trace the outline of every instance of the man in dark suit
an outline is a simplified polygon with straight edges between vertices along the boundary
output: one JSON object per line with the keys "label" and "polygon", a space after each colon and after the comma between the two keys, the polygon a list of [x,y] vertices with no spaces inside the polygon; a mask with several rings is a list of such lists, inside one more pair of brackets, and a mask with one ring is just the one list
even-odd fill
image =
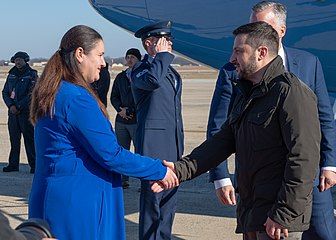
{"label": "man in dark suit", "polygon": [[[157,158],[169,160],[174,162],[182,156],[183,152],[183,143],[184,139],[182,118],[181,111],[181,102],[182,82],[179,74],[170,65],[175,57],[172,53],[171,22],[165,21],[151,24],[142,28],[135,33],[136,37],[141,38],[144,47],[147,53],[142,61],[137,64],[133,69],[131,76],[132,82],[132,90],[136,106],[137,122],[137,126],[135,146],[136,151],[140,154]],[[171,230],[176,208],[176,196],[177,188],[156,194],[152,192],[148,181],[142,181],[141,186],[140,204],[139,239],[171,239]]]}
{"label": "man in dark suit", "polygon": [[[317,57],[305,51],[284,47],[281,40],[285,36],[286,30],[286,8],[282,4],[264,1],[255,5],[252,9],[252,13],[250,18],[250,22],[263,21],[267,22],[278,32],[280,39],[280,43],[279,54],[283,59],[286,70],[293,73],[301,79],[306,85],[312,89],[318,98],[319,117],[322,136],[321,147],[321,156],[319,177],[315,181],[315,185],[313,191],[313,209],[310,229],[304,232],[302,239],[308,240],[313,239],[333,239],[336,234],[336,224],[333,212],[333,203],[330,188],[336,183],[336,130],[331,107],[320,62]],[[220,129],[220,125],[225,122],[229,107],[228,106],[232,100],[228,96],[227,92],[232,92],[234,88],[234,83],[229,80],[235,78],[232,69],[220,71],[221,76],[218,78],[211,106],[208,124],[208,136],[212,136]],[[226,161],[211,171],[211,181],[214,181],[217,195],[222,203],[232,205],[236,204],[235,191],[230,180]],[[222,86],[229,86],[225,88]]]}

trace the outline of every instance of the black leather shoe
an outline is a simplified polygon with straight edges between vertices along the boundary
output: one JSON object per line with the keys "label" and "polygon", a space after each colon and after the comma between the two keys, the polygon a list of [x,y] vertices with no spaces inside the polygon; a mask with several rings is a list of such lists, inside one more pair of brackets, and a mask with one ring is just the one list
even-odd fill
{"label": "black leather shoe", "polygon": [[19,168],[18,167],[14,167],[9,165],[4,167],[3,168],[3,172],[10,172],[19,171]]}

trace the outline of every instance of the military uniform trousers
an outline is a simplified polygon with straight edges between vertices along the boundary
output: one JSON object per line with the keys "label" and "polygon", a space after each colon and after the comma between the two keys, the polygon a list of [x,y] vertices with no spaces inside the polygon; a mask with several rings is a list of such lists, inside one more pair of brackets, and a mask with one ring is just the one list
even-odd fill
{"label": "military uniform trousers", "polygon": [[139,225],[141,226],[139,229],[139,240],[171,240],[171,235],[173,222],[176,210],[177,198],[177,194],[178,187],[168,190],[163,191],[159,193],[153,193],[151,189],[151,185],[149,181],[141,181],[140,208],[140,212],[143,214],[140,214]]}

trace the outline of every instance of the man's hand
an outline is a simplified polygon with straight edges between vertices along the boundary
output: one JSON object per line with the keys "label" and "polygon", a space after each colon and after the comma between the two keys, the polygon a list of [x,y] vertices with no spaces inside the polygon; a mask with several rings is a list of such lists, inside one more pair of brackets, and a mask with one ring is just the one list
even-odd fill
{"label": "man's hand", "polygon": [[270,238],[277,240],[280,240],[281,233],[285,234],[284,235],[284,237],[288,237],[288,229],[285,228],[268,217],[264,225],[266,229],[266,232]]}
{"label": "man's hand", "polygon": [[165,37],[161,37],[156,44],[155,49],[155,50],[157,53],[162,52],[171,52],[171,44]]}
{"label": "man's hand", "polygon": [[169,162],[164,160],[163,162],[164,164],[167,168],[167,172],[164,179],[157,181],[152,184],[151,190],[156,193],[160,192],[164,190],[173,188],[179,185],[179,181],[175,173],[174,163],[173,162]]}
{"label": "man's hand", "polygon": [[16,107],[15,105],[12,105],[9,110],[11,114],[15,114],[15,115],[19,113],[19,112]]}
{"label": "man's hand", "polygon": [[220,202],[225,205],[236,205],[235,189],[234,188],[232,185],[229,185],[216,189],[216,194]]}
{"label": "man's hand", "polygon": [[325,191],[332,187],[336,184],[336,173],[330,170],[322,170],[321,172],[320,179],[320,183],[319,188],[321,192]]}
{"label": "man's hand", "polygon": [[175,187],[179,185],[179,181],[174,171],[169,167],[167,167],[167,172],[165,178],[160,181],[163,185],[164,185],[165,189],[170,189]]}
{"label": "man's hand", "polygon": [[175,173],[175,166],[173,162],[168,162],[170,161],[163,160],[163,164],[170,169]]}
{"label": "man's hand", "polygon": [[126,111],[127,107],[120,107],[121,111],[117,113],[121,116],[121,117],[125,119],[129,119],[130,117],[126,115]]}

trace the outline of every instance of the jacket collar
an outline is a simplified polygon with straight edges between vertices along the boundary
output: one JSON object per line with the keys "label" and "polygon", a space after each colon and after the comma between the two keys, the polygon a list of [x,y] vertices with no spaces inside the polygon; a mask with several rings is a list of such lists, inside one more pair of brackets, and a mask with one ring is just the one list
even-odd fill
{"label": "jacket collar", "polygon": [[28,63],[22,68],[24,69],[20,70],[15,66],[14,67],[10,69],[9,74],[12,74],[18,77],[24,76],[25,74],[31,70],[30,65],[29,67]]}
{"label": "jacket collar", "polygon": [[278,76],[284,73],[285,71],[285,67],[284,69],[282,58],[279,56],[278,56],[272,60],[266,70],[262,78],[261,82],[263,82],[267,85],[277,76]]}

